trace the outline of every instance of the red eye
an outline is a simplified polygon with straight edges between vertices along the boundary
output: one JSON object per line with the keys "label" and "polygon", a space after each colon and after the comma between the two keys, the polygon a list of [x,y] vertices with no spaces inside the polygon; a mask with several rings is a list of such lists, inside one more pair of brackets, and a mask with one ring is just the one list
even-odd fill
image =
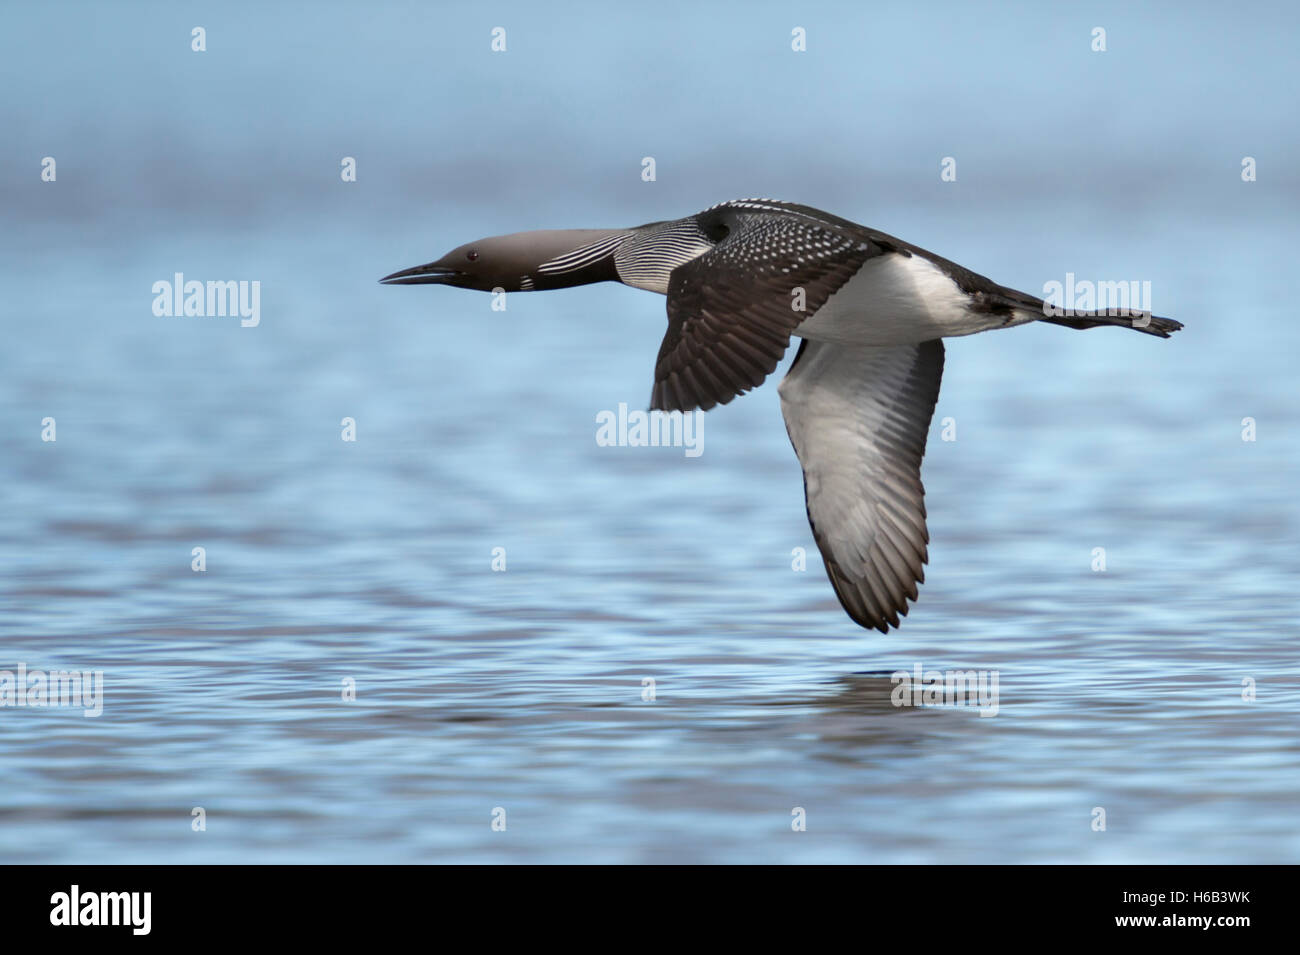
{"label": "red eye", "polygon": [[476,261],[479,256],[478,252],[474,250],[467,252],[466,257],[469,261]]}

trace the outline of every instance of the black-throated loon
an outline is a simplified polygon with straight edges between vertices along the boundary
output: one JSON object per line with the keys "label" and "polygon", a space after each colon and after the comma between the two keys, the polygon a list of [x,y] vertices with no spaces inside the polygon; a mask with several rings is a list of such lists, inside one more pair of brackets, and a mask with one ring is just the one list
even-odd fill
{"label": "black-throated loon", "polygon": [[651,408],[665,411],[709,409],[759,385],[777,366],[794,334],[803,340],[779,391],[788,434],[803,468],[808,518],[835,592],[850,618],[886,633],[917,598],[929,542],[920,469],[945,359],[942,339],[1041,320],[1077,329],[1116,324],[1166,338],[1182,324],[1148,314],[1050,313],[1041,299],[997,283],[909,243],[808,206],[767,199],[727,201],[686,218],[625,229],[536,231],[489,238],[457,248],[436,262],[399,271],[380,280],[387,284],[441,284],[486,291],[536,291],[610,280],[667,295],[668,328],[655,364]]}

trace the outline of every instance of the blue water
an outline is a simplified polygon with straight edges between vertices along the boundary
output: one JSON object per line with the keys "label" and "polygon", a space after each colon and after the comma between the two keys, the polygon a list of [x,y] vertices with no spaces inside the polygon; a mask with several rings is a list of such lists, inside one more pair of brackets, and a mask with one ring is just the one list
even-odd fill
{"label": "blue water", "polygon": [[[741,113],[731,124],[689,89],[620,80],[681,117],[682,130],[658,117],[642,144],[608,88],[591,93],[595,116],[552,108],[555,130],[525,120],[618,56],[617,34],[636,63],[764,35],[763,17],[706,44],[707,13],[664,27],[618,21],[548,31],[544,71],[529,56],[527,9],[513,9],[519,77],[460,47],[488,29],[462,11],[421,35],[447,49],[446,63],[421,51],[393,7],[362,27],[296,22],[287,10],[245,14],[258,29],[211,21],[217,44],[193,77],[185,23],[147,7],[110,22],[84,10],[55,45],[56,8],[8,46],[0,274],[5,340],[0,357],[0,668],[103,670],[104,709],[0,707],[0,859],[21,862],[1300,862],[1300,668],[1297,664],[1297,438],[1294,129],[1264,121],[1284,94],[1274,84],[1236,106],[1188,91],[1156,116],[1125,81],[1082,59],[1031,91],[986,73],[970,91],[933,50],[912,100],[874,103],[845,142],[904,145],[861,163],[746,125],[784,95],[819,117],[775,65],[745,97],[727,80],[717,97]],[[377,286],[376,278],[488,233],[535,227],[626,225],[675,216],[744,193],[779,193],[891,231],[1010,284],[1033,291],[1065,275],[1153,281],[1156,310],[1187,325],[1169,342],[1112,328],[1079,333],[1044,324],[952,341],[924,470],[932,545],[926,585],[902,629],[887,636],[858,628],[839,609],[814,548],[773,382],[704,418],[703,453],[597,445],[596,414],[646,404],[664,317],[662,298],[613,285],[509,297],[505,313],[474,292]],[[1059,125],[1065,154],[1028,128],[977,136],[965,117],[991,94],[1008,118],[1057,105],[1111,116],[1111,129],[1177,128],[1186,140],[1158,164],[1120,135],[1108,165],[1088,151],[1096,132]],[[180,271],[190,278],[260,280],[261,320],[155,317],[151,285]],[[1000,711],[891,706],[889,672],[915,667],[999,671]],[[496,102],[509,132],[484,130],[462,104],[412,118],[413,89],[451,83]],[[1159,65],[1209,43],[1215,24],[1187,28],[1183,53],[1168,48],[1172,27],[1111,12],[1112,35],[1144,37]],[[1034,60],[1079,25],[1034,23],[998,26]],[[862,94],[874,88],[839,38],[833,56],[807,62]],[[943,194],[932,157],[965,140],[976,159]],[[872,48],[900,69],[927,25],[891,20],[897,42]],[[1264,27],[1211,68],[1225,79],[1276,40]],[[1267,155],[1268,178],[1241,183],[1237,162],[1250,149]],[[338,182],[338,156],[360,154],[360,181]],[[640,157],[659,154],[661,183],[639,181]],[[942,94],[960,99],[951,121],[925,112]],[[703,146],[690,132],[713,126],[737,141]],[[965,51],[960,22],[939,37],[940,50]],[[60,156],[57,183],[39,182],[39,158]],[[789,14],[766,10],[783,56]],[[1116,69],[1136,70],[1131,38],[1114,50]],[[592,143],[603,122],[616,135],[607,155]],[[342,418],[356,419],[357,441],[341,441]],[[206,572],[191,570],[192,548],[206,548]],[[41,441],[43,418],[56,419],[57,441]]]}

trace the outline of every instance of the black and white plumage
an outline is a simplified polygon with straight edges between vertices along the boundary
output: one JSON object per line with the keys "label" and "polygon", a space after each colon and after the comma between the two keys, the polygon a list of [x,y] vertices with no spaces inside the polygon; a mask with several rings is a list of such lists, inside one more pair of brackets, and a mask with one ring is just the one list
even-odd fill
{"label": "black and white plumage", "polygon": [[542,290],[612,280],[667,296],[668,328],[655,362],[650,407],[664,411],[710,409],[758,386],[776,369],[794,335],[803,342],[779,390],[787,431],[803,469],[808,518],[836,595],[855,622],[884,631],[899,624],[924,577],[928,538],[920,469],[944,365],[943,339],[1042,320],[1078,329],[1115,324],[1165,338],[1183,326],[1178,321],[1147,315],[1049,314],[1040,298],[1010,289],[900,239],[806,206],[767,199],[728,201],[683,219],[620,230],[568,230],[518,233],[464,245],[435,262],[394,273],[381,281],[390,284],[443,284],[488,291]]}

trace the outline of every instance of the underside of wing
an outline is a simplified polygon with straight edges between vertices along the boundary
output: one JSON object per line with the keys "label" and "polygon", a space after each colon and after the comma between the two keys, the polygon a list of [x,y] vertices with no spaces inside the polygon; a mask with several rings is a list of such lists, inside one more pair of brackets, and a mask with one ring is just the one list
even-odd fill
{"label": "underside of wing", "polygon": [[908,612],[908,600],[916,600],[928,557],[928,534],[920,469],[930,424],[940,387],[944,354],[942,341],[882,347],[846,346],[805,340],[791,369],[779,388],[788,433],[803,468],[808,517],[829,577],[845,610],[858,624],[885,632]]}
{"label": "underside of wing", "polygon": [[725,236],[709,251],[672,271],[667,296],[669,326],[656,361],[651,408],[669,411],[713,408],[757,386],[776,368],[788,345],[791,333],[860,269],[866,260],[883,252],[866,234],[799,216],[758,216],[724,209],[703,214],[720,217],[708,227],[725,231]]}

